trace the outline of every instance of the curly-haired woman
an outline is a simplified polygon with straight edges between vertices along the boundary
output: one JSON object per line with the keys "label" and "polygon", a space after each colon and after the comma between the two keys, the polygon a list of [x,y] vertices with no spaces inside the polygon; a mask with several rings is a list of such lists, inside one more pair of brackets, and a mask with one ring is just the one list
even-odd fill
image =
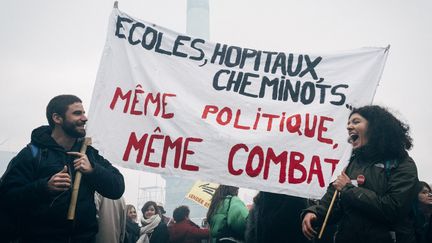
{"label": "curly-haired woman", "polygon": [[416,165],[407,152],[412,146],[412,140],[409,134],[409,127],[394,116],[385,108],[378,106],[365,106],[353,110],[349,117],[347,127],[350,142],[353,148],[350,163],[342,174],[337,177],[321,200],[319,205],[310,207],[305,211],[302,226],[303,233],[310,239],[316,236],[315,226],[322,223],[335,190],[339,191],[339,198],[333,210],[330,220],[338,223],[338,229],[335,238],[335,242],[348,242],[352,243],[359,242],[375,243],[398,242],[415,242],[413,219],[411,213],[413,202],[417,196],[415,188],[418,182]]}

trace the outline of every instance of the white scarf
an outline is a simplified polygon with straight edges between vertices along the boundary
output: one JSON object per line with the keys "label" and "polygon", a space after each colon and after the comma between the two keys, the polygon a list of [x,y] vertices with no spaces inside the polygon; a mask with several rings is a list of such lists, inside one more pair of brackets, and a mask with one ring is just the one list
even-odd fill
{"label": "white scarf", "polygon": [[156,227],[157,227],[161,220],[161,217],[157,214],[154,215],[147,219],[143,218],[141,220],[142,225],[143,225],[140,230],[140,237],[137,242],[138,243],[149,243],[150,239],[148,236],[148,234],[152,233]]}

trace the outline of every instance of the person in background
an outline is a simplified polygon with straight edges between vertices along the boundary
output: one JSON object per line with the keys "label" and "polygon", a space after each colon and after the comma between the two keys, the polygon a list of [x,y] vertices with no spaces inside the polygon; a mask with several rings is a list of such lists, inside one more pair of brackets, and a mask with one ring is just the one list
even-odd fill
{"label": "person in background", "polygon": [[209,229],[202,229],[197,225],[189,219],[190,210],[187,206],[183,205],[176,208],[173,213],[173,217],[175,222],[168,227],[170,243],[200,243],[201,240],[208,239],[209,233]]}
{"label": "person in background", "polygon": [[97,211],[97,216],[99,229],[96,235],[96,243],[123,243],[125,238],[126,222],[126,207],[124,198],[122,196],[120,199],[114,200],[106,198],[96,192],[95,195],[95,203]]}
{"label": "person in background", "polygon": [[318,205],[307,208],[303,215],[302,229],[305,236],[310,239],[315,238],[318,230],[323,221],[335,191],[337,191],[339,196],[331,214],[329,222],[338,223],[338,227],[334,242],[365,243],[385,243],[389,242],[406,243],[415,243],[415,237],[413,219],[411,215],[413,202],[417,196],[415,188],[418,182],[416,165],[407,152],[412,146],[412,140],[409,134],[409,127],[399,120],[386,109],[379,106],[372,105],[353,109],[349,117],[347,127],[350,142],[353,149],[349,164],[345,169],[330,186]]}
{"label": "person in background", "polygon": [[213,195],[206,217],[210,227],[210,234],[211,242],[239,242],[243,241],[246,227],[246,222],[249,212],[246,206],[237,196],[239,188],[237,187],[225,185],[220,185]]}
{"label": "person in background", "polygon": [[[2,177],[0,192],[2,199],[2,205],[12,212],[16,212],[15,217],[23,217],[29,220],[23,220],[21,242],[40,243],[64,243],[68,242],[93,243],[98,229],[94,199],[95,191],[110,199],[119,199],[122,195],[125,188],[123,176],[109,161],[102,157],[94,147],[88,146],[85,153],[79,152],[86,134],[85,127],[87,120],[81,99],[73,95],[60,95],[51,99],[46,108],[46,117],[50,126],[42,126],[33,130],[31,137],[31,143],[20,151],[10,162],[7,173]],[[73,224],[67,219],[68,210],[71,199],[71,186],[78,170],[82,175]]]}
{"label": "person in background", "polygon": [[159,209],[154,201],[149,201],[144,204],[141,210],[143,215],[141,222],[142,226],[140,230],[140,236],[137,243],[167,243],[169,238],[168,230],[166,224],[162,221],[161,216]]}
{"label": "person in background", "polygon": [[166,212],[162,204],[160,203],[158,203],[159,212],[161,213],[162,220],[168,227],[172,222],[173,224],[172,219],[172,218],[165,216]]}
{"label": "person in background", "polygon": [[281,242],[306,243],[307,239],[303,235],[301,229],[301,221],[300,214],[306,207],[306,199],[297,197],[274,193],[260,191],[255,197],[253,206],[249,213],[245,235],[246,243],[279,243]]}
{"label": "person in background", "polygon": [[136,243],[140,235],[140,227],[137,220],[137,213],[136,209],[133,205],[129,204],[127,205],[126,206],[126,234],[124,242],[127,243]]}
{"label": "person in background", "polygon": [[414,212],[415,214],[416,238],[418,243],[428,243],[432,242],[431,235],[432,227],[430,224],[432,213],[432,191],[430,186],[424,181],[420,181],[417,188],[418,193],[418,197],[415,204],[415,208]]}

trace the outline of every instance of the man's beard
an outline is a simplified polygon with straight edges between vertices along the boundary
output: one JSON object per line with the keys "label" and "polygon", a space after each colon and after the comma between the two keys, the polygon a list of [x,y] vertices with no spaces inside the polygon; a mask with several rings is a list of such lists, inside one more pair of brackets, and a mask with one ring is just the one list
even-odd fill
{"label": "man's beard", "polygon": [[85,137],[86,133],[86,131],[85,130],[81,131],[79,131],[75,128],[77,127],[75,124],[65,120],[63,124],[62,123],[62,128],[65,133],[69,136],[75,138],[80,138]]}

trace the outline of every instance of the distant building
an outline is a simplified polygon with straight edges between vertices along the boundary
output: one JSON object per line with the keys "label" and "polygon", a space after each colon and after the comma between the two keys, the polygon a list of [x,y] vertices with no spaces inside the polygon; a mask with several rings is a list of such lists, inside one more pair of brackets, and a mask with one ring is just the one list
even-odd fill
{"label": "distant building", "polygon": [[190,209],[190,219],[196,223],[196,224],[201,225],[201,220],[206,217],[207,210],[206,208],[186,198],[185,197],[191,189],[195,182],[194,180],[186,179],[175,177],[162,176],[166,181],[165,196],[166,194],[164,207],[167,216],[172,217],[172,214],[175,208],[181,205],[187,205]]}
{"label": "distant building", "polygon": [[165,187],[160,186],[156,185],[157,186],[151,186],[139,187],[138,196],[138,207],[141,208],[148,201],[153,201],[157,203],[164,203],[165,201]]}

